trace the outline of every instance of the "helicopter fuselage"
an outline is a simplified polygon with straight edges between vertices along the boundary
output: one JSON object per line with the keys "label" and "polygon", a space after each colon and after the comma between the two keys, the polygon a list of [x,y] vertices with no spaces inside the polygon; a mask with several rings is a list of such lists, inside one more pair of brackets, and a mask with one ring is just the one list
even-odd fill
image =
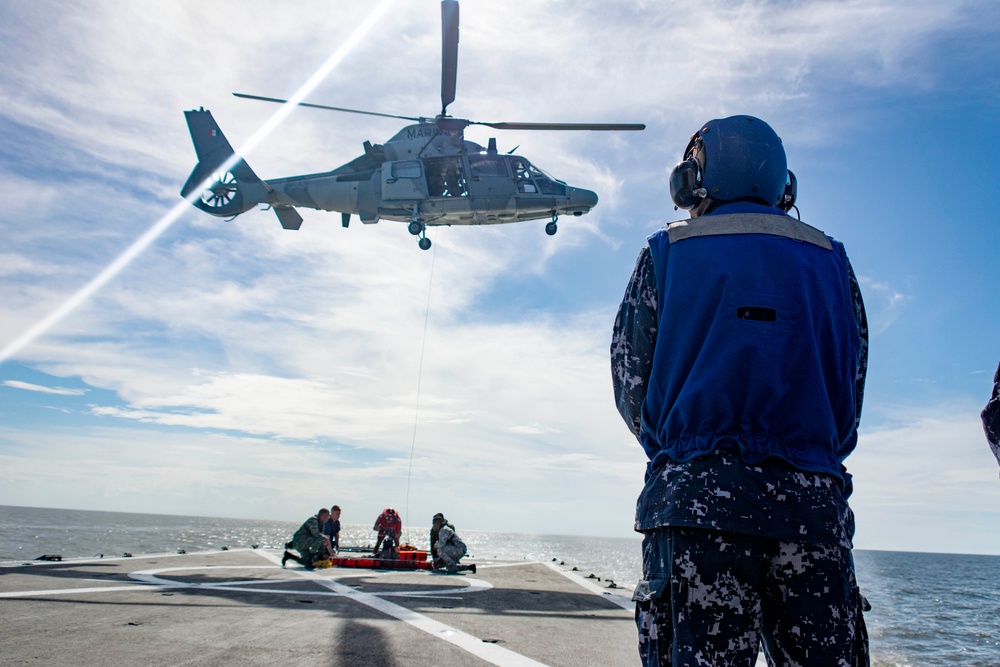
{"label": "helicopter fuselage", "polygon": [[597,195],[591,191],[572,187],[549,176],[520,156],[500,154],[458,136],[442,133],[432,123],[407,126],[383,146],[366,144],[366,154],[331,172],[268,180],[271,191],[263,202],[278,207],[300,207],[358,215],[363,223],[374,223],[381,219],[408,222],[418,220],[427,226],[496,224],[587,213],[597,202]]}

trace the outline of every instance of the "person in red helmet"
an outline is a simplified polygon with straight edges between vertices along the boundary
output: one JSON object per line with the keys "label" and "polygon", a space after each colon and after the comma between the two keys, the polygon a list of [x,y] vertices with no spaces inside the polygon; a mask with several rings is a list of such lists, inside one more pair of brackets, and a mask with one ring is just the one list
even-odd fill
{"label": "person in red helmet", "polygon": [[380,554],[384,558],[395,558],[401,535],[401,519],[395,510],[391,507],[385,509],[376,520],[372,530],[378,531],[377,540],[373,550],[373,554]]}

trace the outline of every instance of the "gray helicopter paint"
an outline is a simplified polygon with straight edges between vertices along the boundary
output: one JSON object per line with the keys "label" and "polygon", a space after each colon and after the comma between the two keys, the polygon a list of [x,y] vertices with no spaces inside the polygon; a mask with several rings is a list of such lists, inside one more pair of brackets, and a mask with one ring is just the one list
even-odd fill
{"label": "gray helicopter paint", "polygon": [[[297,229],[302,220],[295,207],[341,212],[345,227],[351,215],[357,215],[365,223],[376,223],[380,218],[413,223],[420,228],[420,247],[427,250],[430,242],[422,235],[425,226],[498,224],[548,218],[553,224],[545,226],[548,234],[555,233],[555,221],[559,215],[583,215],[598,203],[593,191],[571,187],[535,169],[523,158],[499,156],[493,139],[488,150],[464,138],[464,129],[473,123],[499,129],[542,130],[637,130],[646,127],[638,124],[481,122],[447,116],[447,107],[455,98],[459,21],[458,0],[442,0],[442,112],[433,118],[402,116],[301,102],[300,106],[416,121],[398,131],[384,146],[364,141],[364,154],[329,172],[262,181],[241,158],[227,174],[214,174],[234,153],[209,111],[202,109],[185,113],[199,162],[181,191],[186,197],[214,175],[215,179],[193,204],[204,212],[228,218],[249,210],[258,204],[270,204],[285,229]],[[234,93],[240,97],[280,103],[286,100]],[[468,158],[484,155],[476,168]],[[520,160],[517,170],[511,160]]]}

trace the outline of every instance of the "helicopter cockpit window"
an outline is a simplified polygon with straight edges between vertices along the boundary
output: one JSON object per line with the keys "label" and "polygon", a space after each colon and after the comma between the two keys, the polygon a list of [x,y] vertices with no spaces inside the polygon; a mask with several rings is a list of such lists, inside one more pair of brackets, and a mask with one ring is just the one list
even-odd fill
{"label": "helicopter cockpit window", "polygon": [[528,164],[528,170],[539,192],[543,194],[549,195],[566,196],[566,185],[557,181],[544,172],[533,165]]}
{"label": "helicopter cockpit window", "polygon": [[392,165],[392,178],[406,178],[410,179],[419,178],[422,176],[420,161],[406,161],[394,162]]}
{"label": "helicopter cockpit window", "polygon": [[522,158],[513,157],[510,162],[513,176],[519,192],[524,193],[533,194],[539,192],[532,181],[531,175],[529,170],[530,164]]}
{"label": "helicopter cockpit window", "polygon": [[502,157],[493,155],[473,155],[469,157],[469,161],[471,176],[474,180],[483,177],[499,176],[506,177],[508,174]]}
{"label": "helicopter cockpit window", "polygon": [[463,169],[461,157],[443,157],[441,158],[428,158],[424,160],[427,176],[428,192],[431,197],[463,197],[468,195],[466,178]]}

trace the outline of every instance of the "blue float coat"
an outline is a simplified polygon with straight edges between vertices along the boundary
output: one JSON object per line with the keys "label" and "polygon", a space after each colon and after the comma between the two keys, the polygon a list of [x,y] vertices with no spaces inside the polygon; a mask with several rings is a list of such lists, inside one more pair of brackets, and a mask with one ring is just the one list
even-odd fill
{"label": "blue float coat", "polygon": [[[748,465],[774,456],[802,470],[841,476],[841,461],[854,449],[857,440],[855,386],[861,346],[852,301],[847,256],[841,243],[830,240],[829,248],[781,236],[754,233],[699,236],[672,241],[666,229],[650,237],[649,246],[656,276],[658,329],[648,387],[642,407],[641,441],[654,469],[668,459],[680,463],[714,451],[734,451]],[[697,220],[711,226],[711,214]],[[779,209],[759,207],[781,216]],[[732,205],[718,212],[732,212]]]}

